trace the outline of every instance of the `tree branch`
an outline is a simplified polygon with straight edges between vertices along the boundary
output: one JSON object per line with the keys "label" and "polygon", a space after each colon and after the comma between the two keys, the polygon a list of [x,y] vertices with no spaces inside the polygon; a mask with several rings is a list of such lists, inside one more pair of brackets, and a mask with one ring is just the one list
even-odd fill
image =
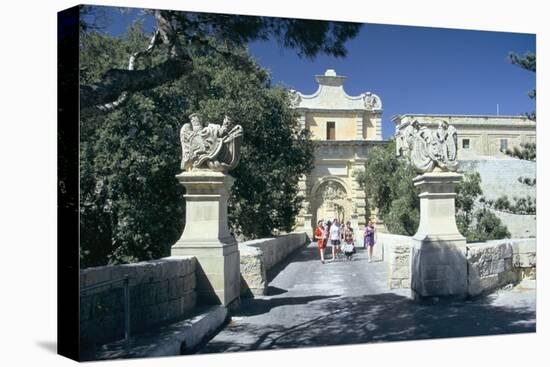
{"label": "tree branch", "polygon": [[[101,84],[88,86],[84,85],[80,87],[80,106],[81,110],[92,108],[97,108],[103,111],[110,111],[125,102],[130,94],[154,88],[178,78],[191,70],[192,66],[192,60],[183,50],[180,44],[175,23],[171,19],[171,12],[156,10],[155,17],[158,27],[151,39],[149,45],[145,50],[139,51],[130,56],[127,69],[110,69],[101,78]],[[160,42],[168,45],[169,59],[160,64],[145,70],[134,70],[137,59],[142,56],[151,52]]]}
{"label": "tree branch", "polygon": [[[147,49],[136,52],[130,56],[128,64],[128,70],[134,70],[136,60],[143,55],[152,53],[151,52],[159,42],[160,38],[160,30],[157,29],[151,39],[149,45]],[[124,91],[119,97],[116,101],[102,105],[97,106],[101,111],[106,112],[111,111],[123,104],[127,99],[129,95],[129,91]]]}
{"label": "tree branch", "polygon": [[80,108],[85,109],[107,104],[117,100],[124,93],[132,93],[151,89],[176,79],[180,77],[191,70],[192,64],[191,59],[169,59],[160,64],[145,70],[134,70],[112,69],[105,73],[101,85],[86,86],[84,85],[80,87]]}

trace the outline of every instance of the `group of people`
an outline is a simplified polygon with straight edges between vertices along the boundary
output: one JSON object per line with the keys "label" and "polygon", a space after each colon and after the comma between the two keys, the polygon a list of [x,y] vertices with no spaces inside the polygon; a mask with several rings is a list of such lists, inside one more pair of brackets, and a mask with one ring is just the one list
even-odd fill
{"label": "group of people", "polygon": [[[341,225],[336,217],[332,222],[329,220],[327,221],[319,220],[314,234],[316,239],[320,254],[321,262],[325,264],[325,249],[329,243],[332,248],[332,256],[331,261],[336,259],[340,253],[344,254],[347,260],[351,260],[353,253],[355,253],[355,244],[354,231],[349,220]],[[372,254],[376,239],[376,231],[370,218],[364,229],[363,234],[363,249],[367,249],[368,258],[368,262],[372,262]]]}

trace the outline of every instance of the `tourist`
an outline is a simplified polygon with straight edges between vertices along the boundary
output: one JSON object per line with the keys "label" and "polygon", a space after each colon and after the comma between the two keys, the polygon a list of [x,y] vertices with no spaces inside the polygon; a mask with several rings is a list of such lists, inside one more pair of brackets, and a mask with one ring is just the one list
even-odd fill
{"label": "tourist", "polygon": [[317,243],[320,253],[321,262],[324,264],[324,253],[326,246],[327,241],[327,237],[325,237],[325,228],[323,225],[323,221],[319,219],[317,228],[315,230],[315,238],[317,241]]}
{"label": "tourist", "polygon": [[336,260],[336,256],[340,251],[340,226],[337,218],[335,218],[332,223],[330,227],[330,237],[332,249],[332,260]]}
{"label": "tourist", "polygon": [[344,239],[344,234],[347,227],[347,223],[342,223],[342,224],[340,228],[340,242],[343,243],[344,243],[345,237]]}
{"label": "tourist", "polygon": [[377,234],[372,221],[373,220],[369,219],[367,225],[364,230],[364,243],[363,248],[367,248],[368,252],[368,262],[372,262],[372,256],[373,248],[376,242],[376,240]]}
{"label": "tourist", "polygon": [[323,236],[325,247],[329,242],[329,235],[330,231],[331,223],[328,219],[324,224],[323,230],[324,229]]}
{"label": "tourist", "polygon": [[355,253],[353,228],[351,227],[351,223],[349,220],[345,225],[344,229],[343,230],[343,236],[344,244],[342,248],[342,249],[347,260],[351,260],[353,253]]}

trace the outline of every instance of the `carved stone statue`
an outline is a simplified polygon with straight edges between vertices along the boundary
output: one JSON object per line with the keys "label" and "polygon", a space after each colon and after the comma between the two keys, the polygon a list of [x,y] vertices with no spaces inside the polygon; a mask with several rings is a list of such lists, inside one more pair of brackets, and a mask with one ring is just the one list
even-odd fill
{"label": "carved stone statue", "polygon": [[182,154],[181,169],[184,171],[190,171],[194,169],[209,169],[214,171],[226,173],[237,165],[240,157],[240,147],[243,133],[241,125],[233,125],[229,117],[225,116],[222,125],[209,123],[205,127],[196,113],[190,116],[190,123],[184,124],[180,132],[180,137],[182,148]]}
{"label": "carved stone statue", "polygon": [[298,107],[301,101],[301,97],[298,91],[291,89],[289,92],[291,103],[291,107],[294,108]]}
{"label": "carved stone statue", "polygon": [[368,92],[364,94],[363,98],[364,104],[367,109],[373,109],[380,108],[379,102],[377,97],[370,92]]}
{"label": "carved stone statue", "polygon": [[417,171],[422,173],[431,172],[435,170],[450,171],[456,171],[458,167],[457,154],[457,133],[456,129],[445,121],[439,121],[437,130],[431,130],[423,126],[416,120],[411,123],[407,123],[396,128],[396,152],[398,156],[404,155],[407,151],[411,162]]}

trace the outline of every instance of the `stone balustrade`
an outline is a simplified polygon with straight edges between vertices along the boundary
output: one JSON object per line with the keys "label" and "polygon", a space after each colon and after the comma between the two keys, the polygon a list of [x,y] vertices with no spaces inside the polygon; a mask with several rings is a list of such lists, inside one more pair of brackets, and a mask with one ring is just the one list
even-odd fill
{"label": "stone balustrade", "polygon": [[[113,265],[87,268],[80,271],[80,285],[81,289],[128,276],[130,293],[130,319],[131,333],[139,333],[157,325],[184,317],[196,304],[196,259],[192,257],[169,257],[157,260],[120,265]],[[80,294],[80,327],[81,341],[84,346],[96,343],[101,343],[122,338],[124,334],[124,283],[120,281],[115,283],[89,290],[83,290]]]}
{"label": "stone balustrade", "polygon": [[289,255],[299,248],[305,245],[307,241],[307,237],[305,232],[299,233],[292,233],[273,238],[266,238],[239,243],[241,278],[241,296],[260,295],[265,295],[267,290],[267,272],[272,268],[283,260]]}
{"label": "stone balustrade", "polygon": [[[507,239],[467,244],[468,288],[468,296],[476,296],[485,294],[494,290],[520,281],[525,278],[536,279],[536,238],[527,239]],[[410,287],[410,254],[412,241],[412,237],[383,233],[378,233],[378,244],[383,247],[385,261],[388,263],[388,284],[391,289],[405,289]]]}

